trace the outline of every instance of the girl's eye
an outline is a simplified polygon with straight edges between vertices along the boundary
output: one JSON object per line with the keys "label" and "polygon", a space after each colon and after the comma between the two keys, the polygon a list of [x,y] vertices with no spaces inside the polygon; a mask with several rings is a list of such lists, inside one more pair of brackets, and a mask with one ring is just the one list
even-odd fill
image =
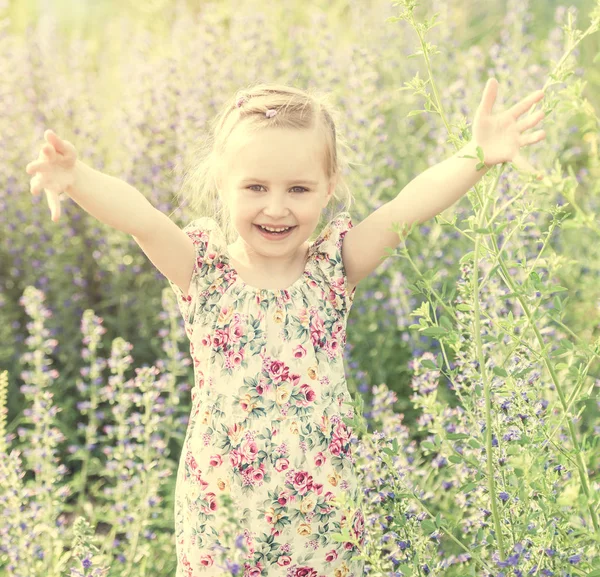
{"label": "girl's eye", "polygon": [[[295,191],[297,192],[303,192],[307,191],[307,189],[303,187],[299,186],[295,187],[292,188],[294,189],[300,189]],[[251,185],[247,187],[250,189],[255,190],[256,187],[262,187],[262,185]],[[255,191],[258,192],[260,191]]]}

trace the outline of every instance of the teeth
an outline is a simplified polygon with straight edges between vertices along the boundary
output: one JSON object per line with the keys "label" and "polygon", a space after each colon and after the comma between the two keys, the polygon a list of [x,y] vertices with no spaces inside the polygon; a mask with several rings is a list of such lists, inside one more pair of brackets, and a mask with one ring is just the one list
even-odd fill
{"label": "teeth", "polygon": [[262,226],[260,227],[263,228],[263,229],[272,232],[280,232],[289,230],[290,227],[289,227],[278,229]]}

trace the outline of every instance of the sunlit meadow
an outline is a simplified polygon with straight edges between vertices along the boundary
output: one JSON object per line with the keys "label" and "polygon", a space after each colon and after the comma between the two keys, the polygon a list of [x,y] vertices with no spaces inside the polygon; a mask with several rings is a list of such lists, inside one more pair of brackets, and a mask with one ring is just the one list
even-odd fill
{"label": "sunlit meadow", "polygon": [[[353,163],[347,175],[357,200],[351,211],[355,223],[395,196],[410,179],[468,142],[471,122],[487,78],[499,79],[499,107],[509,106],[530,92],[544,87],[545,141],[528,149],[527,157],[544,175],[539,181],[507,164],[495,168],[455,206],[417,228],[358,289],[348,326],[347,379],[356,404],[353,452],[362,480],[367,539],[361,553],[369,576],[600,576],[600,427],[598,419],[600,376],[600,194],[598,58],[581,56],[598,45],[600,3],[588,2],[586,11],[523,0],[471,5],[461,0],[297,2],[244,2],[233,11],[220,1],[192,9],[193,2],[144,2],[147,27],[117,8],[89,35],[85,28],[66,30],[56,10],[40,14],[19,32],[15,5],[0,1],[0,182],[0,314],[0,574],[13,577],[96,576],[174,576],[176,563],[172,508],[176,469],[188,419],[193,371],[175,295],[132,239],[99,223],[68,199],[58,224],[52,224],[44,196],[31,197],[25,165],[36,157],[47,128],[74,143],[83,161],[133,184],[158,208],[182,226],[196,215],[175,200],[207,123],[225,98],[250,81],[277,81],[330,91],[341,113],[340,127]],[[223,575],[256,575],[244,569],[245,546],[231,501],[221,498],[232,519],[219,554]],[[352,528],[346,527],[337,539],[357,544]]]}

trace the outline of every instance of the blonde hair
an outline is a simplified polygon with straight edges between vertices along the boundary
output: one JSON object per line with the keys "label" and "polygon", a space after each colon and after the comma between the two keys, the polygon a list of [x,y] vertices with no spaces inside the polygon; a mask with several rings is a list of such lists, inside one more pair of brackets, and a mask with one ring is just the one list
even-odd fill
{"label": "blonde hair", "polygon": [[[185,172],[181,190],[177,196],[187,201],[195,217],[207,215],[213,217],[219,224],[229,242],[235,241],[235,233],[225,205],[219,195],[218,178],[220,163],[233,131],[237,126],[252,131],[268,127],[278,127],[298,129],[316,129],[323,135],[325,143],[325,173],[328,178],[337,178],[333,197],[328,206],[330,210],[326,218],[331,219],[339,210],[349,210],[353,199],[344,174],[349,164],[341,150],[348,148],[341,140],[336,131],[334,117],[338,114],[329,103],[329,97],[314,90],[304,90],[281,84],[269,84],[261,83],[247,87],[228,100],[211,123],[208,138],[204,139],[192,156],[191,168]],[[266,113],[270,108],[277,111],[275,116],[267,117]]]}

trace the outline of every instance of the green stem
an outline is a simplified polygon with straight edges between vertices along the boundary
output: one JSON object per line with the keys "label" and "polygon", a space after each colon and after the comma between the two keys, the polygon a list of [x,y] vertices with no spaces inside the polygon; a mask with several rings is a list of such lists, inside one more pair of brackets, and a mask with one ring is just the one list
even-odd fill
{"label": "green stem", "polygon": [[[473,262],[474,266],[472,275],[474,314],[474,327],[476,351],[479,364],[479,369],[484,385],[486,432],[487,479],[489,496],[491,503],[492,516],[496,534],[501,562],[506,558],[506,554],[496,496],[492,447],[491,391],[491,384],[486,370],[481,335],[481,315],[479,299],[479,254],[481,234],[477,233],[475,242]],[[492,194],[496,189],[501,174],[505,165],[501,166],[491,186],[484,204],[478,216],[478,228],[483,228],[487,207]]]}
{"label": "green stem", "polygon": [[[536,325],[530,310],[522,295],[517,292],[517,288],[513,281],[504,261],[499,254],[498,261],[503,273],[503,280],[515,295],[519,302],[537,339],[542,351],[542,358],[545,365],[551,376],[552,381],[556,389],[565,414],[568,415],[568,404],[562,387],[555,370],[545,352],[546,345],[540,332]],[[581,449],[578,441],[573,423],[570,417],[568,423],[569,435],[576,453],[575,457],[581,486],[588,500],[588,508],[590,513],[593,526],[597,533],[599,530],[598,517],[596,512],[591,503],[591,496],[586,467],[581,454]],[[497,244],[495,239],[492,234],[491,239],[497,251]]]}

